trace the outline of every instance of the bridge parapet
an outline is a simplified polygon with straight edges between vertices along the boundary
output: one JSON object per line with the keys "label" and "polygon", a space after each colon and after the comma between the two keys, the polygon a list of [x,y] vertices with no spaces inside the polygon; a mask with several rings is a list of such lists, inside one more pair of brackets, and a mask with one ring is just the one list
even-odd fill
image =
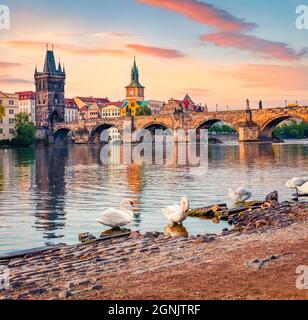
{"label": "bridge parapet", "polygon": [[255,141],[261,138],[270,138],[273,130],[280,122],[290,118],[299,118],[308,123],[308,106],[302,107],[273,108],[258,110],[253,109],[248,112],[245,110],[234,110],[215,112],[202,113],[192,112],[183,114],[128,117],[105,118],[95,119],[70,123],[59,123],[54,125],[53,132],[55,136],[60,132],[71,132],[75,135],[80,136],[80,141],[86,142],[87,139],[90,140],[102,131],[102,130],[112,126],[116,127],[122,136],[124,124],[130,124],[132,131],[156,126],[159,127],[169,128],[173,130],[182,129],[186,130],[193,129],[208,128],[217,122],[222,121],[228,124],[234,128],[239,132],[240,141]]}

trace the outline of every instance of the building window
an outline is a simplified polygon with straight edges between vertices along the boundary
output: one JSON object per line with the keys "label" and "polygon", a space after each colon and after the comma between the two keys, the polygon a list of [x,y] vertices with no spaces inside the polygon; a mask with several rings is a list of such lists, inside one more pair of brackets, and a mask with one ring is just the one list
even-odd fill
{"label": "building window", "polygon": [[9,124],[14,124],[14,119],[10,118],[9,120]]}
{"label": "building window", "polygon": [[3,130],[4,129],[0,128],[0,134],[3,134]]}
{"label": "building window", "polygon": [[14,100],[9,100],[9,105],[14,105]]}
{"label": "building window", "polygon": [[10,128],[9,131],[10,134],[14,134],[14,129]]}
{"label": "building window", "polygon": [[14,114],[14,110],[13,109],[9,109],[9,114],[12,115]]}

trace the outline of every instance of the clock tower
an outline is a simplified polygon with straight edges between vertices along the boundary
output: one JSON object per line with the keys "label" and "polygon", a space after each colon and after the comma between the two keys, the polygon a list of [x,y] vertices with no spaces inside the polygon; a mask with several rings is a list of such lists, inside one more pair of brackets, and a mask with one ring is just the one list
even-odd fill
{"label": "clock tower", "polygon": [[126,88],[126,99],[129,100],[144,101],[144,93],[145,87],[140,84],[139,81],[139,71],[137,67],[135,57],[134,59],[134,64],[132,68],[131,75],[131,82]]}

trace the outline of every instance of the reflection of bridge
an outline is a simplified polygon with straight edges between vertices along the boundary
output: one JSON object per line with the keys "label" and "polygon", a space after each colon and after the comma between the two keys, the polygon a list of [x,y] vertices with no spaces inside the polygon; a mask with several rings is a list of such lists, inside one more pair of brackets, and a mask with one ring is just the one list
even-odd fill
{"label": "reflection of bridge", "polygon": [[52,138],[50,142],[57,140],[64,141],[70,132],[74,141],[80,143],[99,142],[101,132],[112,127],[116,127],[122,136],[124,126],[131,125],[132,130],[161,128],[174,130],[183,129],[186,131],[189,129],[205,129],[210,127],[217,122],[222,121],[228,124],[238,131],[240,141],[247,142],[266,140],[271,139],[273,129],[281,122],[291,118],[299,118],[308,123],[308,107],[289,107],[283,108],[244,111],[246,110],[203,113],[188,113],[177,115],[139,116],[138,117],[102,118],[93,120],[81,121],[77,123],[61,123],[55,124],[50,136]]}

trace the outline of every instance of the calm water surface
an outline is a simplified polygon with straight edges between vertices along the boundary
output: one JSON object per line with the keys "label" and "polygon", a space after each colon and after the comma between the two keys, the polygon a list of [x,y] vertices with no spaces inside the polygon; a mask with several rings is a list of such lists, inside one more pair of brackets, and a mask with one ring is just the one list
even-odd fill
{"label": "calm water surface", "polygon": [[[253,190],[253,199],[263,199],[266,194],[278,189],[281,201],[290,198],[292,192],[285,187],[286,180],[294,176],[307,174],[308,162],[308,142],[290,142],[284,145],[254,144],[240,145],[229,141],[226,145],[210,146],[208,170],[206,174],[195,168],[157,165],[127,165],[111,166],[103,165],[100,160],[100,146],[75,146],[17,150],[0,150],[0,253],[58,243],[76,243],[80,232],[91,232],[98,236],[103,228],[94,221],[105,208],[118,205],[122,198],[129,197],[136,201],[138,214],[129,229],[145,231],[163,231],[168,224],[161,210],[168,205],[176,203],[185,195],[190,198],[191,207],[199,207],[219,202],[228,202],[228,189],[244,185]],[[218,232],[229,226],[225,223],[215,224],[210,221],[189,218],[183,224],[190,234]]]}

